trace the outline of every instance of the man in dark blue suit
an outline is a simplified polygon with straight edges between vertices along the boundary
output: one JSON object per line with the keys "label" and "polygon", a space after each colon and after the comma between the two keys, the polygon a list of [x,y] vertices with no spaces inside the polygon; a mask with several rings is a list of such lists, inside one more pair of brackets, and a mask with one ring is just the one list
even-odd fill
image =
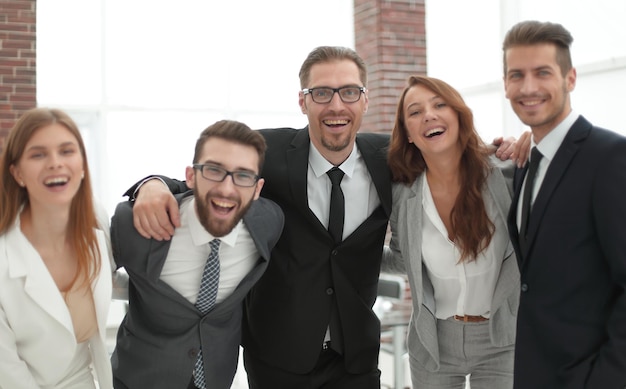
{"label": "man in dark blue suit", "polygon": [[626,137],[594,126],[571,109],[570,94],[576,84],[576,70],[572,66],[569,48],[573,40],[569,32],[559,24],[527,21],[516,24],[506,35],[503,46],[504,56],[504,79],[506,95],[519,119],[531,128],[533,136],[530,168],[518,169],[515,178],[515,196],[509,216],[509,231],[517,253],[521,277],[521,297],[518,317],[515,362],[515,389],[554,388],[624,388],[626,384],[626,221]]}

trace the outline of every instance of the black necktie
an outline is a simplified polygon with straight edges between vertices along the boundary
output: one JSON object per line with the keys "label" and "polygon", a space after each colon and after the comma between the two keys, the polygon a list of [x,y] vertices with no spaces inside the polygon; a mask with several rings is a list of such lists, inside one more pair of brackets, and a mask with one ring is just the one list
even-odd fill
{"label": "black necktie", "polygon": [[[203,315],[209,312],[213,307],[215,303],[218,289],[220,268],[219,257],[219,253],[220,239],[213,239],[209,244],[211,251],[205,265],[197,299],[195,305]],[[202,352],[202,348],[200,348],[194,368],[194,383],[197,388],[205,389],[207,387],[204,372],[204,368]]]}
{"label": "black necktie", "polygon": [[[340,184],[345,172],[336,167],[332,167],[327,173],[332,183],[330,203],[330,213],[328,226],[328,230],[334,241],[338,245],[342,240],[343,230],[345,209],[344,196]],[[332,305],[330,321],[329,325],[331,340],[331,348],[340,354],[343,354],[343,338],[337,303],[335,294],[335,300]]]}
{"label": "black necktie", "polygon": [[527,240],[527,234],[528,226],[531,210],[531,201],[535,177],[542,155],[536,147],[532,147],[531,156],[523,194],[522,202],[521,227],[520,225],[519,237],[520,245],[523,252],[526,252]]}
{"label": "black necktie", "polygon": [[328,230],[336,243],[340,243],[342,240],[344,221],[344,196],[340,186],[341,181],[344,175],[343,171],[336,167],[332,167],[327,173],[332,183],[330,202],[330,213],[328,226]]}

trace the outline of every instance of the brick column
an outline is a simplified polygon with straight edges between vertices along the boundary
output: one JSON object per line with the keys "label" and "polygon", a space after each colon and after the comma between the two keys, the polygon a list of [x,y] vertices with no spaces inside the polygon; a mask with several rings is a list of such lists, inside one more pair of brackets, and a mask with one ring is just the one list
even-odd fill
{"label": "brick column", "polygon": [[36,106],[36,56],[35,52],[36,38],[36,0],[0,0],[0,151],[1,153],[4,139],[18,117],[25,111]]}
{"label": "brick column", "polygon": [[415,74],[426,74],[425,0],[354,0],[355,47],[368,66],[368,84],[370,100],[369,110],[364,119],[362,131],[373,132],[390,132],[394,125],[396,106],[399,95],[406,83],[408,76]]}

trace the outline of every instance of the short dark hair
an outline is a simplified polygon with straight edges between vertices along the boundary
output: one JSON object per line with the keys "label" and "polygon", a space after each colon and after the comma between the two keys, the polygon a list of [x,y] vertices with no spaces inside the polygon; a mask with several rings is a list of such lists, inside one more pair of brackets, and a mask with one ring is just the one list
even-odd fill
{"label": "short dark hair", "polygon": [[561,70],[561,73],[564,77],[572,67],[572,63],[570,51],[570,47],[573,41],[573,37],[568,30],[564,28],[561,24],[548,22],[543,22],[531,20],[518,23],[509,30],[506,35],[503,44],[503,55],[504,75],[507,71],[506,52],[511,47],[527,45],[548,44],[552,44],[556,46],[556,60]]}
{"label": "short dark hair", "polygon": [[212,137],[216,137],[236,143],[253,147],[257,151],[259,159],[259,173],[261,172],[263,165],[267,146],[264,137],[257,131],[253,130],[245,124],[234,120],[221,120],[211,125],[202,131],[196,143],[193,163],[198,163],[202,153],[202,149],[207,140]]}
{"label": "short dark hair", "polygon": [[309,81],[311,68],[317,64],[343,60],[349,60],[355,63],[359,69],[360,79],[364,86],[367,86],[367,68],[363,59],[352,49],[346,47],[334,46],[320,46],[311,51],[303,63],[299,73],[301,88],[307,88]]}

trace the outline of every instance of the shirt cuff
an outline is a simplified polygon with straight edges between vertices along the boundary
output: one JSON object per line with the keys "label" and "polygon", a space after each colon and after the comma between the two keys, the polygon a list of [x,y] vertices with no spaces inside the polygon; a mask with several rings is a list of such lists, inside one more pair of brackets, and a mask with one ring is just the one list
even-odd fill
{"label": "shirt cuff", "polygon": [[135,201],[138,193],[141,187],[147,182],[155,179],[161,181],[161,183],[167,187],[167,185],[164,180],[159,177],[155,176],[153,176],[145,179],[138,184],[131,197],[129,200],[131,201]]}

